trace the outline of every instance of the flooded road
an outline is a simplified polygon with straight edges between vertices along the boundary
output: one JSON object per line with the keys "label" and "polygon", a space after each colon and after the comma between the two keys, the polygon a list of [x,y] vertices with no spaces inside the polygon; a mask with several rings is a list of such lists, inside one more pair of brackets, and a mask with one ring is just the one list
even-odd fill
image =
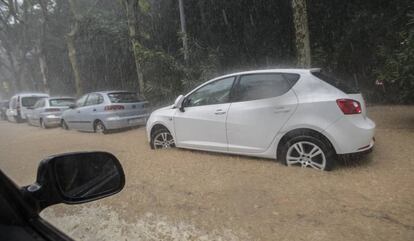
{"label": "flooded road", "polygon": [[289,168],[271,160],[175,149],[155,151],[151,150],[147,142],[144,128],[104,135],[63,130],[59,128],[45,130],[23,124],[0,122],[0,168],[20,185],[27,185],[35,180],[37,166],[40,160],[46,156],[66,152],[100,150],[112,152],[119,158],[124,168],[127,177],[125,189],[117,195],[87,204],[73,206],[62,204],[47,208],[41,215],[77,240],[311,240],[414,240],[414,106],[376,106],[368,109],[368,114],[377,124],[375,150],[358,163],[338,166],[333,172],[319,172],[309,169]]}

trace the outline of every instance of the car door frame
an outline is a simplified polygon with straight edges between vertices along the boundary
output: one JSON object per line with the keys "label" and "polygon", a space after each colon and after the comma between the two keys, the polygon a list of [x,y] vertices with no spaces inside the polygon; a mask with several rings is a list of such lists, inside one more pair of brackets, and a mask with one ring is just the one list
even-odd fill
{"label": "car door frame", "polygon": [[[177,147],[181,147],[193,149],[206,150],[222,152],[228,152],[228,145],[226,125],[227,114],[232,102],[233,93],[236,82],[238,78],[238,75],[230,75],[228,76],[223,76],[219,78],[211,80],[197,87],[185,95],[184,102],[186,98],[195,92],[204,87],[215,82],[229,78],[234,78],[231,86],[229,92],[229,99],[227,103],[225,103],[206,105],[189,107],[185,107],[183,112],[179,107],[174,114],[174,129],[176,144]],[[217,116],[222,119],[223,123],[223,129],[225,138],[225,142],[221,143],[217,142],[198,142],[196,141],[184,143],[185,142],[180,141],[180,131],[177,131],[177,118],[181,113],[185,113],[190,108],[210,108],[211,114],[213,116]]]}
{"label": "car door frame", "polygon": [[[93,93],[89,93],[87,98],[85,101],[84,105],[81,110],[81,112],[79,116],[79,125],[81,130],[90,131],[94,131],[94,122],[97,117],[95,116],[98,112],[97,111],[97,107],[105,102],[104,97],[101,93],[97,93],[95,92]],[[102,100],[102,101],[95,104],[87,105],[89,98],[93,95],[99,96],[98,100]]]}
{"label": "car door frame", "polygon": [[24,226],[17,225],[23,229],[28,230],[28,233],[33,232],[37,235],[41,237],[46,241],[72,241],[74,240],[45,220],[41,217],[34,211],[29,203],[30,200],[26,199],[16,183],[11,180],[7,175],[3,173],[0,168],[0,195],[2,195],[10,205],[13,209],[12,211],[20,220],[24,222]]}
{"label": "car door frame", "polygon": [[[84,107],[84,106],[89,95],[90,94],[84,94],[86,95],[82,95],[79,99],[76,100],[76,108],[72,109],[69,109],[64,112],[65,118],[64,120],[69,127],[69,128],[74,129],[80,129],[79,120],[80,108]],[[78,106],[78,101],[83,98],[84,96],[85,98],[81,106]]]}
{"label": "car door frame", "polygon": [[40,116],[42,112],[46,106],[47,103],[46,98],[43,98],[39,100],[39,103],[43,102],[43,105],[42,105],[38,107],[33,109],[32,112],[32,120],[35,125],[39,125],[40,127]]}
{"label": "car door frame", "polygon": [[[288,74],[295,74],[297,73],[273,72],[264,72],[260,73],[250,73],[242,74],[238,75],[236,80],[232,88],[232,104],[233,106],[241,102],[260,101],[266,102],[266,100],[271,101],[271,99],[275,99],[281,98],[285,95],[289,93],[291,95],[290,97],[293,102],[292,108],[274,107],[274,114],[281,114],[286,113],[290,115],[284,120],[280,127],[275,133],[271,133],[273,137],[266,147],[262,148],[253,147],[245,146],[233,146],[231,142],[231,138],[229,138],[231,129],[229,126],[229,116],[227,116],[226,124],[226,128],[228,140],[228,144],[229,152],[234,153],[255,155],[266,152],[271,146],[271,144],[276,136],[290,118],[295,111],[298,105],[297,97],[293,90],[292,91],[293,86],[301,77],[298,73],[299,79],[293,83],[289,83],[289,80],[283,75]],[[237,87],[239,86],[240,81],[243,76],[254,75],[265,75],[267,74],[280,74],[291,86],[286,92],[281,95],[273,97],[244,101],[240,101],[238,100],[235,92]],[[230,114],[232,110],[232,106],[229,107],[228,113]]]}

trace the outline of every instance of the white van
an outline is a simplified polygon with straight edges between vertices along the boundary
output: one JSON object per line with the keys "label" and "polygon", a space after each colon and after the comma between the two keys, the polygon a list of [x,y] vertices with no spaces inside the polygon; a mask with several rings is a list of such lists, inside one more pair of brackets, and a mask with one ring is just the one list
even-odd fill
{"label": "white van", "polygon": [[28,111],[27,107],[33,107],[36,102],[40,99],[49,97],[49,95],[48,94],[40,93],[20,93],[22,94],[17,94],[13,96],[10,100],[9,104],[9,108],[6,113],[8,120],[14,122],[22,122],[26,120],[27,111]]}

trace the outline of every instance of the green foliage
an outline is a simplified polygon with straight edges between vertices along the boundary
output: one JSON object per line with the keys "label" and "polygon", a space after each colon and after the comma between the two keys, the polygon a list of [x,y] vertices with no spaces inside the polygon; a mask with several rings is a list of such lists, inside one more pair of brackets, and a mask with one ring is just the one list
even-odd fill
{"label": "green foliage", "polygon": [[380,68],[375,70],[378,79],[385,82],[384,91],[385,94],[391,94],[389,97],[381,99],[384,101],[384,99],[393,103],[414,104],[414,33],[413,29],[414,25],[414,15],[410,14],[410,20],[411,29],[408,31],[403,31],[398,34],[400,41],[398,45],[395,49],[389,49],[385,46],[380,46],[378,54],[384,61]]}
{"label": "green foliage", "polygon": [[134,46],[137,60],[142,70],[145,83],[145,94],[146,98],[155,104],[160,103],[164,103],[173,100],[182,90],[182,85],[181,81],[184,71],[173,57],[161,50],[152,50],[144,47],[137,42],[134,42]]}
{"label": "green foliage", "polygon": [[[139,90],[135,59],[141,68],[145,85],[145,95],[152,103],[171,102],[177,95],[182,94],[207,80],[226,73],[245,70],[284,67],[296,67],[295,36],[291,0],[212,0],[206,1],[184,0],[190,58],[186,64],[183,58],[178,1],[162,0],[138,0],[140,10],[136,12],[138,33],[135,39],[131,40],[128,33],[128,25],[124,1],[102,0],[77,0],[80,18],[79,30],[75,37],[76,49],[83,89],[87,91],[110,89]],[[414,62],[413,57],[413,31],[414,19],[413,4],[408,0],[307,0],[312,60],[312,67],[321,67],[335,73],[340,77],[357,84],[370,102],[399,103],[413,103]],[[4,82],[15,91],[19,90],[18,81],[22,81],[20,89],[40,89],[41,77],[37,52],[41,42],[44,46],[52,94],[74,94],[74,84],[72,67],[68,57],[66,39],[75,21],[67,0],[44,0],[48,6],[48,19],[44,41],[41,37],[43,16],[37,1],[13,0],[28,3],[27,14],[21,9],[18,14],[27,18],[25,22],[14,23],[1,27],[0,44],[3,51],[9,49],[15,62],[17,75],[12,73],[7,55],[0,55],[0,82]],[[383,80],[384,87],[375,85],[375,80]],[[7,6],[1,6],[7,17]]]}

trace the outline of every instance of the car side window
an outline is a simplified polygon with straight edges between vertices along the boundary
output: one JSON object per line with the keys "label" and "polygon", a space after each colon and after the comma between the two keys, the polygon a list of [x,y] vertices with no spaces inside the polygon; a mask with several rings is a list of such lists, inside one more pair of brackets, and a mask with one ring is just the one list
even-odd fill
{"label": "car side window", "polygon": [[81,107],[85,105],[85,102],[88,96],[89,95],[85,95],[83,96],[79,99],[76,101],[76,105],[77,107]]}
{"label": "car side window", "polygon": [[280,96],[286,93],[292,86],[292,82],[283,75],[285,74],[277,73],[273,73],[269,74],[255,74],[245,75],[241,76],[239,81],[235,89],[235,101],[248,101],[269,98]]}
{"label": "car side window", "polygon": [[235,77],[228,77],[230,78],[221,79],[213,82],[202,87],[191,94],[186,98],[185,105],[187,107],[198,106],[218,104],[227,103],[230,101],[230,93]]}
{"label": "car side window", "polygon": [[97,105],[102,103],[103,101],[103,97],[99,94],[90,94],[89,97],[88,97],[85,105],[88,106],[93,105]]}

